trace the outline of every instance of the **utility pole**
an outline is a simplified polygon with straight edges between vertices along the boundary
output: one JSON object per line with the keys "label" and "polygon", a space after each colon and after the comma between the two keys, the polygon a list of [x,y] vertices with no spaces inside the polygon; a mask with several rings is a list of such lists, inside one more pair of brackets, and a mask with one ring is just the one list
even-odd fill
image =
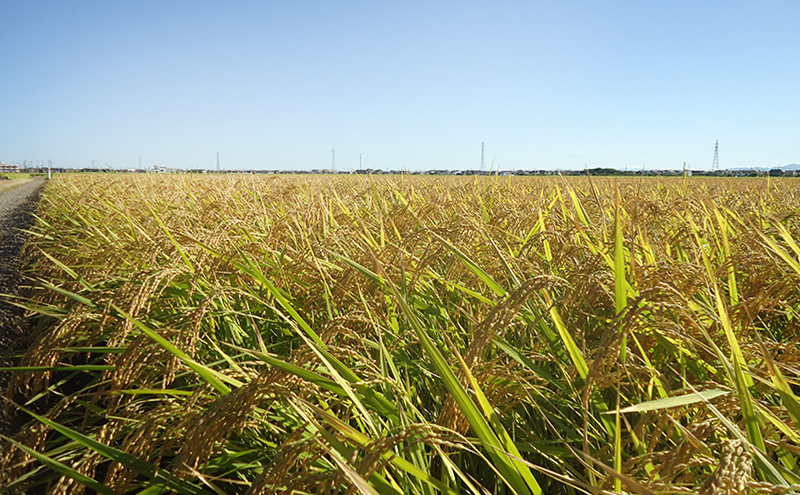
{"label": "utility pole", "polygon": [[219,151],[218,153],[217,151],[216,158],[216,172],[220,172]]}
{"label": "utility pole", "polygon": [[482,142],[481,147],[481,152],[480,169],[481,171],[485,171],[485,162],[484,158],[485,144],[486,143]]}
{"label": "utility pole", "polygon": [[335,154],[335,148],[332,148],[332,164],[331,162],[332,171],[334,171],[334,173],[336,169]]}

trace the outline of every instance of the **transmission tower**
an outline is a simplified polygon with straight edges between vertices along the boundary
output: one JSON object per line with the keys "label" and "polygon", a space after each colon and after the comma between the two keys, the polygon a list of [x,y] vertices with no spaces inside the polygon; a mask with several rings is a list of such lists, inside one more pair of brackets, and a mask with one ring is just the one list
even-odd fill
{"label": "transmission tower", "polygon": [[717,139],[715,146],[714,158],[713,160],[712,167],[712,171],[715,171],[719,169],[718,153],[718,149],[719,143]]}
{"label": "transmission tower", "polygon": [[333,171],[337,170],[336,169],[335,154],[335,148],[332,148],[332,164],[331,166]]}
{"label": "transmission tower", "polygon": [[481,171],[485,171],[485,160],[484,158],[485,144],[483,141],[481,147],[481,152],[480,169]]}

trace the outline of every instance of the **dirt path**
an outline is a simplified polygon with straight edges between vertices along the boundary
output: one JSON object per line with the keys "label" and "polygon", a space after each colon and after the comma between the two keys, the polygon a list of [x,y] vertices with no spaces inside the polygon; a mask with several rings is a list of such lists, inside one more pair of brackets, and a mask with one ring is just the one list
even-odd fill
{"label": "dirt path", "polygon": [[[17,184],[2,184],[0,191],[0,294],[8,294],[15,295],[17,291],[18,275],[17,271],[20,258],[20,252],[25,240],[25,235],[18,229],[27,229],[33,220],[30,213],[34,208],[39,192],[45,181],[40,179],[20,180],[17,187],[9,188]],[[11,340],[21,332],[20,323],[20,311],[6,302],[4,297],[0,296],[0,354],[4,350]]]}
{"label": "dirt path", "polygon": [[[24,333],[24,322],[21,309],[9,304],[3,295],[17,295],[20,277],[18,272],[22,248],[25,241],[25,234],[19,230],[29,228],[33,220],[29,213],[33,211],[41,189],[45,183],[43,179],[28,179],[13,181],[3,181],[0,185],[0,366],[9,366],[15,364],[3,356],[10,344],[18,337]],[[11,433],[11,418],[6,416],[5,403],[0,408],[0,433]],[[0,371],[0,395],[4,395],[7,387],[8,373]]]}

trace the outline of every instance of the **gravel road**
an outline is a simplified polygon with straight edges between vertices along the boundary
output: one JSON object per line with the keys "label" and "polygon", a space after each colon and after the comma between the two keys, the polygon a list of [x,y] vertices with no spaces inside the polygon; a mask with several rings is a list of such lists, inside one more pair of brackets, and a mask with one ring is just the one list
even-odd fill
{"label": "gravel road", "polygon": [[[30,179],[9,190],[8,184],[0,184],[0,366],[14,365],[11,361],[3,357],[10,344],[24,333],[24,322],[21,309],[9,304],[4,295],[18,295],[19,266],[26,235],[18,229],[28,229],[34,220],[30,214],[34,209],[41,189],[46,181],[42,179]],[[0,404],[0,432],[9,434],[9,418],[6,417],[5,404]],[[7,373],[0,372],[0,395],[4,395],[8,378]]]}
{"label": "gravel road", "polygon": [[[25,235],[18,229],[28,229],[32,222],[32,217],[29,213],[34,209],[39,192],[45,181],[41,179],[32,179],[12,189],[0,192],[0,294],[17,295],[18,272],[21,250],[25,240]],[[17,308],[8,304],[4,297],[0,296],[0,355],[12,339],[21,333],[21,315]]]}

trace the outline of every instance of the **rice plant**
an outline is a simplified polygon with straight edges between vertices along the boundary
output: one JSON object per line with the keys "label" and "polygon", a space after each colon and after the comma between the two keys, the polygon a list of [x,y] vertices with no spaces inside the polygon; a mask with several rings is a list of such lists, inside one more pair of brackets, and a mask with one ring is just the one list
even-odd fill
{"label": "rice plant", "polygon": [[378,493],[382,494],[491,493],[800,493],[800,345],[800,219],[800,193],[792,180],[543,178],[63,175],[53,178],[43,193],[27,254],[28,297],[14,301],[27,310],[33,332],[14,348],[18,362],[4,398],[17,423],[2,439],[0,493]]}

